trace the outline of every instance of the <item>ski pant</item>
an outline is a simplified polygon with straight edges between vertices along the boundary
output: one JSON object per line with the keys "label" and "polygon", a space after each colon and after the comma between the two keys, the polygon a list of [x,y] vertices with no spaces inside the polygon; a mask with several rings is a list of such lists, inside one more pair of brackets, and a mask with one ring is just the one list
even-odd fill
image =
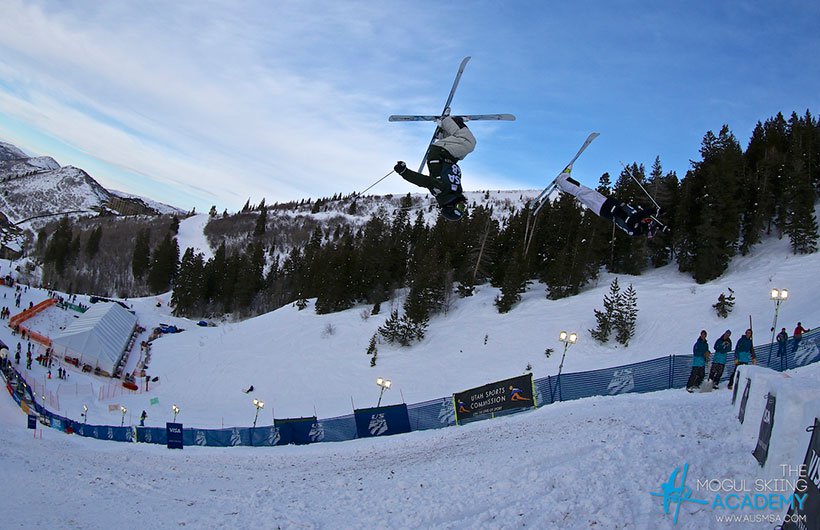
{"label": "ski pant", "polygon": [[569,173],[563,173],[556,179],[556,186],[563,192],[572,195],[585,206],[597,214],[603,217],[602,207],[607,199],[600,193],[596,190],[587,187],[572,179]]}
{"label": "ski pant", "polygon": [[705,375],[705,366],[693,366],[690,375],[689,379],[687,383],[687,389],[692,388],[696,388],[700,386],[704,379]]}
{"label": "ski pant", "polygon": [[463,195],[459,177],[457,182],[452,181],[454,175],[460,177],[460,170],[456,160],[443,148],[433,145],[428,154],[428,168],[430,175],[428,176],[406,168],[400,176],[405,180],[417,186],[428,189],[436,199],[440,206],[445,206]]}
{"label": "ski pant", "polygon": [[737,371],[737,367],[741,365],[745,365],[749,363],[738,361],[737,361],[734,366],[729,380],[729,388],[732,388],[734,382],[735,372]]}
{"label": "ski pant", "polygon": [[709,375],[709,380],[712,381],[715,386],[719,384],[723,374],[725,366],[724,364],[716,363],[712,363]]}

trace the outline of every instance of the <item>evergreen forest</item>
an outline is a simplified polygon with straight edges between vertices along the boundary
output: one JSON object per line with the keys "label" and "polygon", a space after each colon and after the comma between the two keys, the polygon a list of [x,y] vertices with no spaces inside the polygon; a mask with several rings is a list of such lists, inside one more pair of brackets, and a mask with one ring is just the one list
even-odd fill
{"label": "evergreen forest", "polygon": [[[94,218],[71,222],[66,218],[40,229],[30,254],[44,267],[43,283],[58,290],[124,297],[144,296],[173,290],[172,301],[177,315],[199,318],[231,314],[235,319],[260,314],[293,302],[302,307],[315,297],[315,312],[328,313],[367,303],[370,313],[378,313],[384,303],[403,293],[401,312],[392,303],[385,338],[403,324],[415,338],[422,337],[430,316],[447,311],[454,296],[470,296],[475,286],[488,283],[501,289],[495,305],[501,313],[512,310],[529,283],[541,282],[549,299],[573,296],[603,271],[634,275],[673,263],[700,284],[720,277],[734,256],[747,253],[765,237],[788,238],[794,254],[817,252],[818,233],[815,206],[820,190],[820,126],[808,111],[785,118],[782,113],[757,124],[744,150],[727,125],[703,135],[699,158],[682,177],[666,171],[657,157],[648,168],[635,161],[615,175],[601,174],[597,190],[636,205],[650,205],[643,186],[655,199],[670,230],[651,239],[627,236],[609,222],[585,211],[571,196],[561,195],[540,210],[529,251],[524,254],[524,235],[531,207],[522,200],[499,211],[492,206],[473,204],[466,219],[454,223],[440,218],[428,224],[423,213],[433,207],[426,198],[408,195],[395,200],[396,208],[379,208],[358,223],[351,222],[367,197],[341,196],[283,204],[249,204],[233,215],[212,208],[206,232],[214,250],[213,258],[179,248],[174,237],[180,221],[174,217]],[[281,213],[302,209],[306,216],[286,216]],[[311,213],[332,212],[319,218]]]}

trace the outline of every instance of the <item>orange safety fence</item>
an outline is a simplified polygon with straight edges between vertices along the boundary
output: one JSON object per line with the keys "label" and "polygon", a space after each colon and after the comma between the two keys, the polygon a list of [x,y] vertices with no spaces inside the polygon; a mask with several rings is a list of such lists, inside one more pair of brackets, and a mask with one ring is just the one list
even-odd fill
{"label": "orange safety fence", "polygon": [[52,344],[52,340],[48,337],[39,333],[30,330],[26,328],[21,326],[20,330],[26,334],[29,339],[39,343],[49,348]]}
{"label": "orange safety fence", "polygon": [[53,298],[49,298],[25,310],[18,314],[11,317],[9,321],[9,327],[13,328],[28,319],[50,307],[56,304],[56,300]]}

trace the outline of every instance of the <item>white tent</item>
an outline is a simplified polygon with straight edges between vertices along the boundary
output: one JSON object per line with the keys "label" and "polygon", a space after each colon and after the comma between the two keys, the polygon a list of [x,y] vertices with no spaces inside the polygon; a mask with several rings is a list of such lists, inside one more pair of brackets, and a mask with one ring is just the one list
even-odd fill
{"label": "white tent", "polygon": [[89,365],[110,375],[114,374],[118,364],[122,358],[137,323],[137,317],[116,303],[98,303],[93,305],[81,316],[66,327],[60,334],[53,338],[53,345],[56,353],[78,358],[81,366]]}

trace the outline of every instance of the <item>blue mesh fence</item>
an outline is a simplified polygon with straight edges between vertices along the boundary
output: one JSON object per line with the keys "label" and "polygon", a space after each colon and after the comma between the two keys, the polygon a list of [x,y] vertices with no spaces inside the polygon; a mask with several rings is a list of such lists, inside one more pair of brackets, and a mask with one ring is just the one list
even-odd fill
{"label": "blue mesh fence", "polygon": [[[619,366],[589,371],[553,375],[533,381],[538,407],[558,402],[594,396],[649,392],[686,386],[691,369],[692,355],[670,355],[665,357]],[[267,446],[301,443],[350,440],[357,437],[356,423],[353,414],[326,419],[304,418],[277,421],[277,426],[239,427],[224,429],[209,429],[183,428],[183,445],[227,447],[240,445]],[[24,402],[38,413],[45,424],[62,431],[103,440],[165,444],[167,440],[166,429],[159,427],[144,427],[88,425],[52,413],[34,400],[30,388],[10,364],[6,363],[1,371],[6,381],[7,389],[18,404]],[[796,343],[792,337],[787,342],[785,353],[774,343],[755,346],[758,365],[780,371],[803,366],[820,361],[820,330],[804,333],[802,340]],[[455,415],[450,396],[424,402],[407,405],[410,427],[413,431],[441,428],[455,425]],[[728,380],[734,369],[734,354],[729,352],[722,380]]]}

